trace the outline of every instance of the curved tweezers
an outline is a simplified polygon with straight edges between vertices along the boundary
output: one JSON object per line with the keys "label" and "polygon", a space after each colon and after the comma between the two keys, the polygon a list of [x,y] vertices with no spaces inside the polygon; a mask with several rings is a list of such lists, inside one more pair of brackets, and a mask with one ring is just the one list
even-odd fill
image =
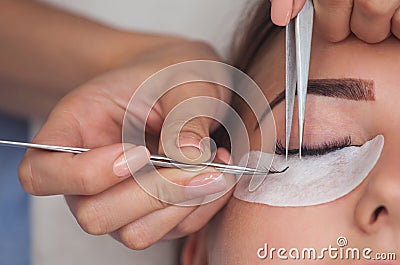
{"label": "curved tweezers", "polygon": [[[166,157],[152,154],[150,157],[150,163],[155,166],[163,167],[184,168],[195,168],[212,167],[221,172],[221,173],[234,174],[257,175],[266,175],[270,174],[283,173],[286,169],[284,171],[266,170],[261,170],[257,169],[226,164],[217,163],[209,162],[211,163],[190,164],[178,162]],[[4,141],[0,140],[0,145],[15,147],[31,148],[44,150],[51,151],[71,153],[75,154],[79,154],[85,152],[90,151],[90,149],[61,146],[48,145],[29,143],[8,141]]]}

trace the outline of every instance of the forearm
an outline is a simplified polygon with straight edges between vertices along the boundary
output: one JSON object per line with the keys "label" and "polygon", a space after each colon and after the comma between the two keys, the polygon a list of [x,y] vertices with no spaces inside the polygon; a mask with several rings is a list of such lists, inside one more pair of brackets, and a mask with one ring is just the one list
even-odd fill
{"label": "forearm", "polygon": [[[109,28],[96,23],[35,2],[19,0],[0,0],[0,89],[3,95],[0,99],[0,103],[3,109],[6,104],[4,94],[11,95],[19,92],[18,97],[24,100],[14,103],[23,104],[32,97],[24,98],[20,90],[25,91],[30,95],[44,96],[55,101],[71,89],[91,78],[105,71],[112,69],[129,61],[136,55],[172,39],[165,37],[129,32],[124,32]],[[14,89],[17,83],[19,89]]]}
{"label": "forearm", "polygon": [[62,96],[56,96],[43,92],[39,92],[34,89],[28,89],[18,84],[7,84],[7,87],[3,89],[3,87],[0,82],[0,113],[4,112],[16,116],[26,118],[43,118],[47,116],[50,110],[51,110],[61,97]]}

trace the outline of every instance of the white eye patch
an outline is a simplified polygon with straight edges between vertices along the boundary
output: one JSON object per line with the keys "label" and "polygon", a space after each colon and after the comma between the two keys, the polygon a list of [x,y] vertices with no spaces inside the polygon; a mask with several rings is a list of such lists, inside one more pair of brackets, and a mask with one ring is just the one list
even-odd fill
{"label": "white eye patch", "polygon": [[[384,138],[381,134],[359,147],[347,147],[340,150],[319,156],[308,156],[304,157],[300,160],[297,156],[289,157],[287,161],[284,155],[275,155],[272,166],[276,169],[283,169],[288,166],[289,168],[285,173],[268,175],[262,184],[254,192],[248,191],[252,176],[243,176],[238,183],[233,196],[244,201],[264,204],[272,206],[277,206],[296,207],[317,205],[330,202],[342,197],[348,194],[361,184],[376,164],[381,154],[384,144]],[[263,164],[263,160],[269,165],[272,155],[258,151],[251,151],[243,158],[248,160],[248,166],[258,168]]]}

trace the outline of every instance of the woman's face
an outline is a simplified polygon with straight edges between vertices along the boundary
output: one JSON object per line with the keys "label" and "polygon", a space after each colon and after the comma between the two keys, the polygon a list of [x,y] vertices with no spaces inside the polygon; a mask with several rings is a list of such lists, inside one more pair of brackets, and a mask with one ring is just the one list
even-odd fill
{"label": "woman's face", "polygon": [[[265,250],[259,250],[268,244],[268,253],[273,248],[298,249],[315,248],[319,257],[325,247],[340,248],[336,242],[339,237],[346,237],[348,244],[345,248],[357,248],[362,252],[366,248],[372,249],[365,254],[374,258],[376,253],[395,253],[400,260],[400,167],[398,151],[400,146],[400,41],[391,39],[377,45],[367,45],[352,37],[338,44],[326,43],[315,38],[313,42],[310,71],[310,79],[332,79],[340,83],[346,78],[374,81],[367,100],[347,99],[309,94],[307,101],[304,146],[319,146],[351,135],[352,145],[360,145],[380,134],[385,137],[385,144],[379,160],[364,182],[349,194],[332,202],[316,206],[302,207],[274,207],[263,204],[251,203],[232,198],[226,208],[214,219],[205,232],[206,252],[208,264],[315,264],[390,264],[375,260],[367,260],[361,256],[360,260],[334,258],[335,249],[331,249],[333,257],[329,258],[329,250],[324,251],[324,259],[286,260],[280,259],[276,250],[272,261],[270,256],[264,260],[257,257],[265,255]],[[258,65],[253,77],[260,86],[270,103],[284,88],[284,35],[280,34],[267,56]],[[284,101],[273,107],[277,130],[277,139],[284,143],[285,121],[285,106]],[[290,149],[298,149],[297,120],[293,124]],[[258,146],[257,131],[254,137],[250,136],[253,146]],[[246,126],[254,128],[256,121],[248,118]],[[281,255],[289,257],[289,252],[283,253]]]}

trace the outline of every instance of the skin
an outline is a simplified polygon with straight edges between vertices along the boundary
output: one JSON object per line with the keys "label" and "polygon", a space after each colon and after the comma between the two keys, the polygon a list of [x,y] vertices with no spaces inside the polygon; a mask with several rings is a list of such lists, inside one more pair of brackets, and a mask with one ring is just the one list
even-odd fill
{"label": "skin", "polygon": [[[384,1],[374,0],[313,0],[315,11],[315,29],[324,39],[333,42],[338,42],[343,40],[352,34],[356,35],[359,39],[369,43],[377,43],[382,41],[393,34],[395,37],[400,38],[400,0],[388,0]],[[288,24],[291,19],[298,15],[306,0],[271,0],[272,9],[271,14],[272,21],[277,25],[284,26]]]}
{"label": "skin", "polygon": [[[122,144],[122,124],[126,107],[134,90],[151,74],[165,67],[183,60],[203,58],[210,59],[214,57],[214,52],[201,48],[205,53],[199,54],[197,44],[193,44],[193,54],[186,44],[185,51],[178,45],[142,56],[127,66],[102,75],[82,85],[61,100],[33,141],[39,143],[86,147],[93,150],[77,155],[31,150],[27,151],[19,167],[19,178],[22,186],[28,193],[39,196],[58,194],[64,194],[71,211],[84,231],[93,235],[110,234],[131,249],[144,249],[165,237],[170,238],[177,238],[196,231],[205,225],[226,202],[229,196],[224,197],[210,204],[191,207],[178,207],[161,201],[149,195],[131,176],[129,171],[121,175],[115,166],[123,155]],[[165,117],[176,104],[195,95],[218,97],[218,87],[207,85],[193,87],[181,86],[167,94],[159,101],[150,115],[154,122],[149,122],[147,128],[150,140],[155,146],[149,147],[152,153],[163,152],[167,150],[177,158],[200,152],[198,148],[192,146],[179,149],[175,140],[157,150],[157,140]],[[212,173],[204,175],[190,173],[174,169],[163,169],[159,171],[165,178],[182,185],[188,185],[190,180],[197,178],[197,187],[209,182]],[[179,137],[189,134],[201,136],[208,133],[208,129],[211,125],[210,121],[199,118],[185,124]],[[148,162],[148,153],[136,149],[126,153],[127,157],[135,167],[134,173]],[[157,175],[143,177],[150,182],[150,188],[159,194],[171,194]],[[173,201],[182,202],[195,198],[203,198],[205,194],[187,198],[184,194],[176,193]],[[229,163],[229,153],[220,149],[217,156],[219,162]],[[134,109],[131,115],[142,118],[140,107]],[[177,140],[175,131],[171,131],[167,137]],[[202,106],[197,106],[197,113],[201,113]],[[159,224],[159,220],[164,220],[162,228]],[[138,119],[142,124],[147,121]],[[197,155],[198,160],[205,158]],[[217,193],[213,190],[206,194]]]}
{"label": "skin", "polygon": [[[216,203],[197,208],[186,208],[172,207],[154,199],[141,189],[133,200],[127,196],[124,201],[120,200],[121,191],[132,192],[140,189],[127,175],[115,169],[115,162],[120,162],[122,153],[121,142],[121,126],[124,110],[132,91],[148,76],[169,65],[187,60],[200,59],[220,60],[218,56],[205,44],[188,41],[180,38],[119,31],[32,1],[1,0],[0,21],[0,85],[5,89],[0,89],[0,110],[25,117],[47,116],[58,100],[68,94],[52,112],[46,124],[35,138],[36,142],[60,145],[87,147],[96,150],[77,156],[42,152],[28,151],[21,164],[19,174],[22,185],[27,192],[36,195],[64,194],[69,195],[67,200],[74,215],[85,231],[96,235],[109,233],[129,247],[135,249],[148,247],[170,232],[169,238],[179,237],[200,229],[226,202],[226,197]],[[189,89],[184,87],[161,100],[157,111],[148,125],[156,146],[163,119],[171,109],[182,101],[193,96],[202,95],[228,100],[228,93],[216,93],[217,89],[213,86],[197,87]],[[189,134],[182,152],[188,157],[198,156],[198,140],[208,136],[213,123],[206,119],[196,119],[186,124],[183,131]],[[152,151],[166,153],[177,160],[186,160],[175,145],[169,144],[162,150],[152,145]],[[148,154],[139,148],[133,156],[141,166],[148,158]],[[322,20],[318,24],[332,25],[332,16],[319,16]],[[173,172],[166,175],[175,177],[177,182],[190,178]],[[228,161],[230,156],[221,150],[221,161]],[[296,1],[294,15],[300,8],[303,1]],[[160,229],[159,219],[169,223]],[[169,138],[175,140],[178,132],[172,132]],[[118,201],[121,208],[113,208],[114,201]],[[349,22],[344,15],[343,24]],[[275,0],[273,5],[281,1]]]}
{"label": "skin", "polygon": [[[0,0],[1,5],[0,18],[0,110],[25,117],[46,117],[58,100],[62,98],[51,112],[44,126],[34,138],[33,142],[67,146],[86,147],[94,150],[81,155],[76,155],[28,150],[19,168],[19,176],[22,187],[30,194],[44,196],[56,194],[64,194],[74,216],[85,231],[93,235],[109,234],[132,249],[143,249],[164,238],[177,238],[198,230],[226,203],[228,196],[203,207],[178,207],[165,203],[147,194],[132,178],[126,164],[120,162],[123,157],[122,142],[122,124],[126,107],[134,91],[148,77],[167,66],[184,61],[201,59],[220,61],[219,57],[209,45],[177,37],[116,30],[33,1]],[[173,108],[184,100],[197,96],[207,96],[227,101],[229,96],[227,91],[210,84],[197,85],[189,84],[175,89],[161,98],[147,121],[140,118],[139,123],[147,125],[152,145],[148,147],[152,153],[166,153],[175,160],[201,162],[209,158],[210,150],[199,151],[200,140],[208,135],[213,122],[207,118],[198,118],[186,123],[183,127],[178,141],[178,131],[169,129],[164,135],[171,141],[158,148],[159,136],[164,119]],[[196,178],[196,187],[213,181],[216,172],[200,175],[165,169],[161,173],[171,181],[189,186],[191,180]],[[147,163],[149,158],[146,148],[131,146],[126,154],[134,173]],[[164,185],[155,180],[151,184],[151,188],[162,194],[170,194]],[[220,149],[216,158],[220,162],[229,162],[229,152]],[[193,106],[192,110],[199,114],[210,111],[210,106]],[[173,198],[179,202],[187,201],[189,197],[183,193]],[[138,105],[131,114],[142,118],[142,108]],[[217,191],[208,191],[208,184],[200,195],[190,197],[200,197]],[[159,220],[163,220],[164,224],[160,230]],[[171,128],[166,121],[165,127]],[[142,100],[146,102],[146,94]]]}
{"label": "skin", "polygon": [[[329,78],[354,78],[371,79],[375,81],[375,102],[358,102],[312,96],[308,97],[304,140],[306,145],[318,144],[333,139],[343,133],[352,137],[354,144],[361,144],[379,134],[383,134],[385,138],[385,145],[380,159],[365,181],[351,193],[333,202],[317,206],[293,208],[283,208],[245,202],[232,197],[226,207],[205,230],[198,234],[196,239],[190,239],[182,258],[185,264],[349,264],[365,264],[365,260],[358,261],[325,259],[320,261],[270,260],[261,260],[257,258],[257,250],[268,243],[269,247],[292,249],[292,247],[321,249],[330,245],[337,246],[336,239],[340,236],[344,236],[348,239],[349,247],[370,248],[377,252],[395,252],[399,257],[400,241],[400,188],[399,167],[397,152],[400,141],[398,134],[400,127],[400,112],[395,111],[400,98],[398,74],[400,70],[400,42],[393,37],[378,45],[367,45],[352,36],[339,44],[328,43],[316,37],[313,41],[313,45],[310,72],[310,79]],[[280,34],[268,53],[255,68],[251,74],[270,101],[284,88],[284,45],[284,34]],[[272,109],[277,125],[277,138],[284,142],[284,102]],[[297,130],[295,121],[292,138],[292,147],[296,147]],[[250,135],[254,148],[259,145],[258,140]],[[380,206],[385,208],[375,217],[374,213]],[[255,119],[246,122],[249,128],[255,124]]]}
{"label": "skin", "polygon": [[120,68],[139,56],[149,52],[154,49],[160,49],[167,44],[186,42],[180,38],[117,30],[34,1],[20,1],[0,0],[2,7],[0,11],[0,110],[6,112],[26,118],[46,118],[50,111],[63,96],[78,86],[92,78],[110,70]]}

